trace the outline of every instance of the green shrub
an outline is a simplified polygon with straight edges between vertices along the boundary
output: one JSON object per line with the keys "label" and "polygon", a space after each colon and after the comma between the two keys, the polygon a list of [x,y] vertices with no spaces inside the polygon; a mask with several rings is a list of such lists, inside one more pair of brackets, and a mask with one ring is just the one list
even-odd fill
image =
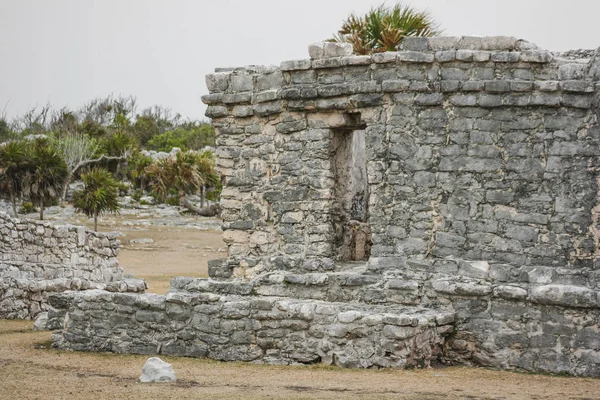
{"label": "green shrub", "polygon": [[134,201],[139,202],[142,196],[144,196],[144,191],[140,189],[136,189],[132,195],[131,196]]}
{"label": "green shrub", "polygon": [[28,201],[24,201],[19,211],[19,213],[23,214],[27,214],[36,212],[38,211],[37,209],[32,202]]}
{"label": "green shrub", "polygon": [[335,42],[352,43],[354,54],[368,54],[387,51],[396,51],[397,47],[405,37],[420,36],[428,37],[438,35],[440,31],[437,24],[432,16],[426,12],[420,12],[407,5],[398,4],[390,8],[384,4],[373,8],[364,15],[351,14],[343,23],[341,28],[331,40]]}
{"label": "green shrub", "polygon": [[179,206],[180,204],[180,198],[177,196],[170,196],[166,198],[165,204],[173,206]]}
{"label": "green shrub", "polygon": [[149,148],[158,151],[170,152],[172,148],[177,147],[183,151],[192,150],[198,150],[208,146],[214,146],[215,142],[215,134],[214,129],[211,125],[203,123],[195,124],[188,124],[188,126],[182,126],[155,136],[148,141]]}

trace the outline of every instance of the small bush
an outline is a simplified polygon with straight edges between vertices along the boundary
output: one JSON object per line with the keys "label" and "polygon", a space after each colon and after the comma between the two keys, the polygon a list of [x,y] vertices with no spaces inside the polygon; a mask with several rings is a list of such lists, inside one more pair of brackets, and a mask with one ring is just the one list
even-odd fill
{"label": "small bush", "polygon": [[142,196],[144,196],[144,191],[140,189],[136,189],[132,195],[131,196],[134,201],[139,202]]}
{"label": "small bush", "polygon": [[180,198],[177,196],[169,196],[168,198],[167,196],[165,203],[168,205],[175,206],[179,206],[180,204]]}
{"label": "small bush", "polygon": [[38,211],[37,209],[32,202],[26,201],[24,201],[19,211],[19,213],[26,214],[33,213]]}
{"label": "small bush", "polygon": [[148,148],[158,151],[170,152],[172,148],[177,147],[183,151],[192,150],[199,150],[207,146],[214,146],[215,142],[215,134],[214,129],[210,124],[202,123],[190,123],[185,126],[179,127],[154,136],[148,142]]}

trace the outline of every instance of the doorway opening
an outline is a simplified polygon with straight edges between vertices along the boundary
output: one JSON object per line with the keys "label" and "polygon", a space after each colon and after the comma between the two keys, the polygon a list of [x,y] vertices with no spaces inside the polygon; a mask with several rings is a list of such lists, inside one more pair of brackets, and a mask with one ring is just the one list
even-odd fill
{"label": "doorway opening", "polygon": [[346,120],[352,122],[346,126],[333,129],[332,148],[333,167],[335,179],[334,198],[332,217],[337,251],[336,256],[337,261],[365,261],[369,259],[371,244],[371,232],[368,222],[369,189],[367,179],[367,161],[365,143],[365,126],[360,120],[360,114],[348,114]]}

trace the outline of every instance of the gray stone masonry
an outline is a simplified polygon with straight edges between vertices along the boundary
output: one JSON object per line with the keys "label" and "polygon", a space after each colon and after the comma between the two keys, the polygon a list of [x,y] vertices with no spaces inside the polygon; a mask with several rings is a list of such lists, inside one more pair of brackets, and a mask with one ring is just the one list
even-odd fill
{"label": "gray stone masonry", "polygon": [[172,290],[166,296],[149,294],[139,295],[111,293],[104,291],[73,292],[55,296],[55,302],[60,297],[69,311],[62,332],[53,334],[54,345],[73,350],[111,351],[120,353],[159,354],[175,356],[208,357],[224,361],[249,361],[274,364],[309,364],[322,362],[347,367],[394,367],[427,366],[441,351],[445,338],[452,330],[453,313],[406,307],[383,307],[268,297],[224,296],[212,293],[197,293]]}
{"label": "gray stone masonry", "polygon": [[[600,51],[555,54],[513,37],[406,38],[398,51],[364,56],[349,55],[348,46],[331,43],[310,45],[310,59],[283,61],[279,67],[220,68],[205,78],[209,93],[203,99],[216,130],[218,166],[225,180],[222,195],[223,237],[228,246],[228,258],[209,262],[209,279],[176,278],[172,283],[172,293],[240,298],[236,302],[274,301],[339,304],[352,312],[394,314],[397,307],[418,307],[422,314],[445,312],[455,315],[454,330],[443,342],[443,353],[436,358],[442,362],[486,365],[500,368],[600,376],[600,221],[600,129],[598,122]],[[54,341],[63,348],[111,348],[121,334],[102,331],[93,347],[77,339],[81,331],[94,332],[89,322],[70,322]],[[348,243],[355,225],[369,231],[368,261],[345,263],[339,248]],[[367,177],[364,187],[348,189],[350,159],[364,161]],[[364,136],[364,154],[353,154],[354,135]],[[294,351],[309,351],[315,347],[306,335]],[[377,330],[363,338],[376,347],[381,338]],[[82,311],[73,302],[63,308],[68,315]],[[256,331],[245,326],[236,330],[241,335]],[[143,346],[144,338],[122,342]],[[223,317],[224,308],[206,316]],[[210,325],[221,336],[221,325]],[[245,359],[234,351],[230,359]],[[360,213],[351,207],[365,204]],[[336,347],[332,354],[346,350]]]}
{"label": "gray stone masonry", "polygon": [[145,282],[138,279],[125,278],[116,258],[119,248],[119,240],[113,235],[93,232],[84,227],[68,226],[55,226],[48,222],[40,222],[15,219],[4,213],[0,213],[0,319],[34,319],[40,312],[49,310],[48,297],[53,293],[71,290],[102,289],[118,291],[145,292]]}

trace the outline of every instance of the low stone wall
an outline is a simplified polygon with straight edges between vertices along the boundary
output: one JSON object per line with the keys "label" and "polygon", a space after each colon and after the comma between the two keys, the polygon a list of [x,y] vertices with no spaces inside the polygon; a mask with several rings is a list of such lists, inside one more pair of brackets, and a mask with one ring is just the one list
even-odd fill
{"label": "low stone wall", "polygon": [[280,296],[309,300],[340,302],[378,307],[391,304],[433,309],[455,313],[455,333],[447,340],[443,358],[446,362],[539,372],[564,373],[581,376],[600,376],[600,311],[597,292],[574,286],[543,284],[534,285],[506,283],[499,277],[485,279],[465,278],[457,279],[449,274],[444,277],[423,269],[417,274],[407,270],[394,273],[389,271],[380,276],[369,273],[365,265],[355,265],[353,270],[330,273],[298,274],[281,272],[265,275],[250,281],[233,280],[229,281],[179,277],[172,279],[171,286],[176,290],[194,293],[216,293],[221,295],[262,296],[269,298]]}
{"label": "low stone wall", "polygon": [[125,278],[117,260],[120,242],[115,235],[94,232],[84,227],[68,226],[55,226],[48,222],[39,222],[15,219],[4,213],[0,213],[0,318],[17,319],[30,319],[49,308],[47,300],[50,294],[70,290],[103,289],[114,291],[144,292],[145,284],[142,280]]}
{"label": "low stone wall", "polygon": [[53,343],[62,349],[145,354],[162,354],[176,356],[206,357],[226,361],[249,361],[274,364],[323,363],[348,367],[401,367],[429,365],[431,358],[436,359],[441,353],[445,338],[453,331],[454,313],[406,307],[338,303],[271,297],[222,296],[214,293],[199,293],[172,291],[165,296],[149,294],[138,295],[112,293],[104,291],[70,292],[55,297],[54,304],[61,304],[68,313],[62,330],[53,335]]}
{"label": "low stone wall", "polygon": [[[591,301],[595,301],[592,295],[575,290],[565,291],[554,285],[540,285],[526,290],[512,285],[488,284],[480,280],[408,280],[399,275],[380,277],[355,271],[326,274],[291,274],[264,276],[251,281],[177,277],[171,282],[172,290],[165,296],[151,295],[113,294],[103,291],[63,294],[51,297],[51,303],[57,310],[51,314],[50,326],[61,330],[52,336],[54,344],[62,349],[205,357],[216,359],[276,363],[301,363],[320,362],[349,367],[390,367],[422,365],[431,359],[450,364],[483,365],[503,369],[516,369],[537,372],[565,373],[578,376],[600,376],[600,310]],[[372,348],[376,350],[371,357],[356,356]],[[237,337],[251,338],[241,344]],[[411,328],[390,328],[385,325],[403,326]],[[391,346],[399,351],[389,353]]]}

